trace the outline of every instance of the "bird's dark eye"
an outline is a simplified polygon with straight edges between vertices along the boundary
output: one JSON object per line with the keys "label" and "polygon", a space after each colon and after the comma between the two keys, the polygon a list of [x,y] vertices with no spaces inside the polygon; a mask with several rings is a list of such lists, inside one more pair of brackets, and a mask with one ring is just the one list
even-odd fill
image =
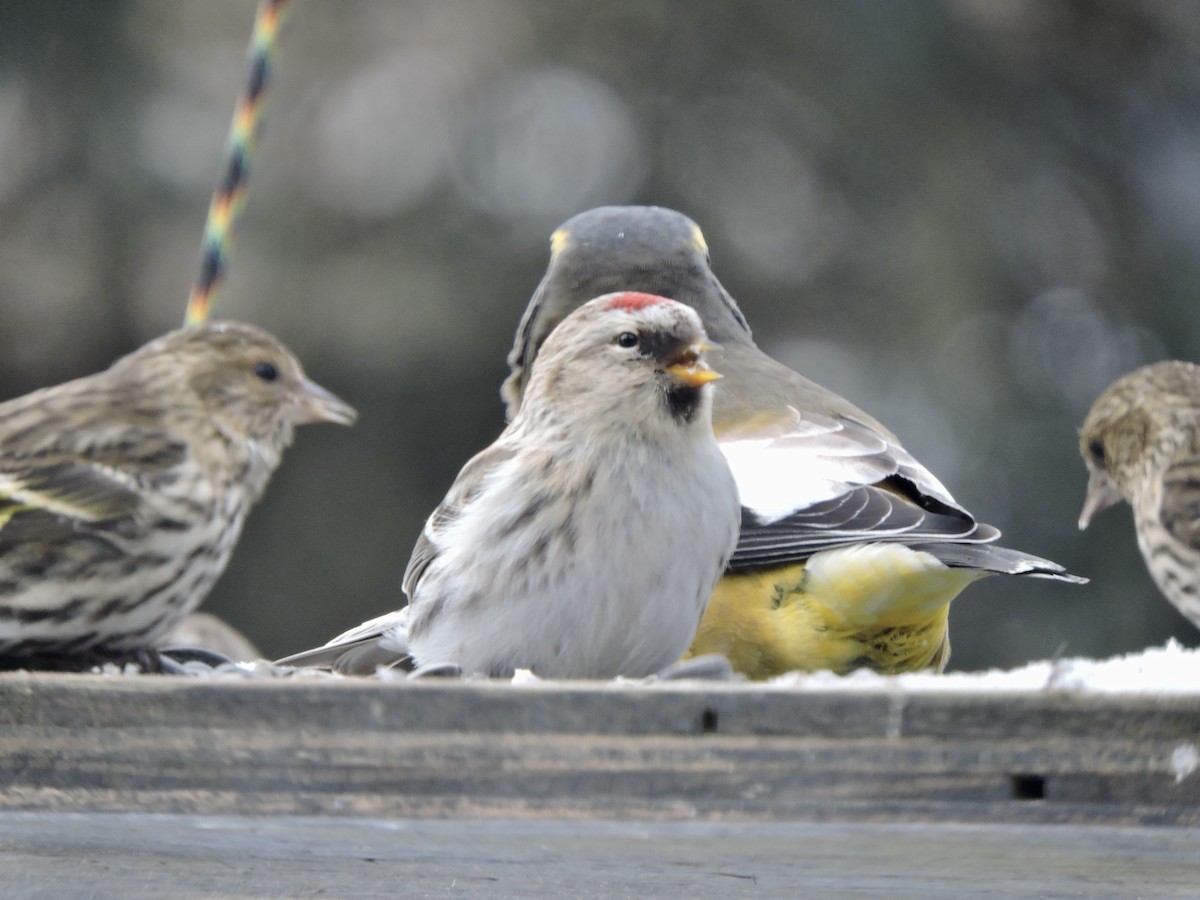
{"label": "bird's dark eye", "polygon": [[633,332],[623,332],[616,337],[616,342],[620,347],[627,348],[636,347],[639,341],[637,334]]}
{"label": "bird's dark eye", "polygon": [[1098,466],[1103,467],[1105,463],[1105,449],[1102,442],[1098,439],[1092,439],[1088,444],[1088,452],[1092,459]]}
{"label": "bird's dark eye", "polygon": [[269,362],[264,361],[257,363],[254,367],[254,373],[257,377],[266,382],[273,382],[277,379],[279,374],[275,365]]}

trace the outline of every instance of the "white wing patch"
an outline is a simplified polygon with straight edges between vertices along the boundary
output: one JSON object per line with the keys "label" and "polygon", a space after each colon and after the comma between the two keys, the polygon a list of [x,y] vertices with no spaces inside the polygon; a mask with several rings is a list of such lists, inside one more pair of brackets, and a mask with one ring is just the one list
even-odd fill
{"label": "white wing patch", "polygon": [[919,490],[957,508],[955,501],[941,483],[908,453],[876,431],[854,421],[823,416],[806,416],[789,406],[790,416],[761,437],[745,431],[726,432],[719,445],[737,481],[742,505],[755,513],[761,522],[772,523],[818,503],[836,498],[857,486],[874,484],[896,473],[912,481]]}
{"label": "white wing patch", "polygon": [[772,439],[722,442],[719,447],[728,462],[737,484],[741,504],[755,513],[760,521],[773,522],[820,501],[834,498],[846,490],[842,461],[825,459],[802,448],[780,449]]}

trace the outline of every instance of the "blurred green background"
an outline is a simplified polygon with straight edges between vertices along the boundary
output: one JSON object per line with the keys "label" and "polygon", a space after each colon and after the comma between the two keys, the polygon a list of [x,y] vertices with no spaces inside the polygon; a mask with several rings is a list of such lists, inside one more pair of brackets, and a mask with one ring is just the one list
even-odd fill
{"label": "blurred green background", "polygon": [[[228,282],[215,313],[271,328],[298,352],[312,376],[361,409],[355,429],[306,428],[249,524],[233,564],[204,608],[228,618],[272,656],[302,649],[398,604],[400,577],[421,525],[467,458],[492,440],[504,423],[498,389],[516,322],[545,265],[549,232],[569,215],[598,204],[653,203],[679,208],[703,226],[716,268],[770,353],[876,414],[977,516],[1002,528],[1005,544],[1047,556],[1094,580],[1083,589],[1026,579],[992,579],[969,589],[952,611],[953,669],[1011,665],[1057,653],[1107,655],[1198,634],[1154,589],[1137,553],[1127,508],[1106,513],[1083,535],[1075,527],[1085,482],[1075,431],[1093,397],[1113,378],[1152,359],[1200,357],[1200,3],[911,0],[905,3],[665,0],[341,0],[293,6]],[[0,398],[91,372],[181,320],[255,13],[250,0],[8,0],[0,15]]]}

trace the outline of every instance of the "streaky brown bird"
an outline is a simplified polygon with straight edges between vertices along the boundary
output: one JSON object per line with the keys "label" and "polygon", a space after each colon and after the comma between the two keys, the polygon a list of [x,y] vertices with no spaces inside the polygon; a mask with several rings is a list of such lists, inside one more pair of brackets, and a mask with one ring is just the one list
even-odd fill
{"label": "streaky brown bird", "polygon": [[236,322],[215,322],[170,332],[122,358],[105,371],[0,403],[0,667],[81,668],[107,659],[146,658],[205,597],[229,561],[249,511],[262,494],[298,424],[316,422],[350,424],[357,414],[351,407],[307,378],[295,356],[276,338],[260,328]]}
{"label": "streaky brown bird", "polygon": [[1080,451],[1090,476],[1078,527],[1085,529],[1098,512],[1124,499],[1132,508],[1138,545],[1149,572],[1163,595],[1194,624],[1200,627],[1200,366],[1189,362],[1169,361],[1145,366],[1118,379],[1101,393],[1085,418],[1080,434]]}

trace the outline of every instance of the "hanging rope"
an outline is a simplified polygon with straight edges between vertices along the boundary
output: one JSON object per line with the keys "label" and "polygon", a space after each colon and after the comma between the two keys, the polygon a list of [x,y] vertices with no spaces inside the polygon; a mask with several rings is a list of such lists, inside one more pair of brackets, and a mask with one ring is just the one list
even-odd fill
{"label": "hanging rope", "polygon": [[292,0],[261,0],[256,17],[250,51],[250,77],[245,91],[239,101],[231,126],[225,170],[212,198],[204,233],[199,274],[188,301],[184,324],[191,325],[203,322],[208,318],[212,302],[224,279],[232,244],[233,230],[243,205],[249,170],[262,128],[264,102],[272,73],[280,27]]}

